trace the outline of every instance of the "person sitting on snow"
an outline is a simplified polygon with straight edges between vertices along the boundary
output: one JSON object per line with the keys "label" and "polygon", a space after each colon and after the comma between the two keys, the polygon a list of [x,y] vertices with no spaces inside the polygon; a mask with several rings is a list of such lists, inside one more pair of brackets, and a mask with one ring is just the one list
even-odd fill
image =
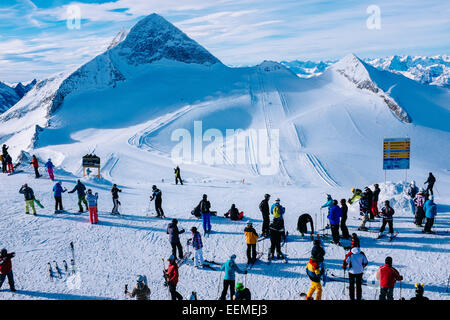
{"label": "person sitting on snow", "polygon": [[229,219],[235,221],[242,220],[243,216],[243,212],[242,215],[236,207],[235,204],[232,204],[230,210],[226,213],[223,215],[227,218],[231,218]]}

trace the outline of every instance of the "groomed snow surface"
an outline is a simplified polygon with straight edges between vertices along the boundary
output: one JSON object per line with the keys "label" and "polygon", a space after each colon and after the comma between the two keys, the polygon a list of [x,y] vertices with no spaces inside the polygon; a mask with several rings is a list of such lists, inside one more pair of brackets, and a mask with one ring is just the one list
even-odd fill
{"label": "groomed snow surface", "polygon": [[[189,213],[200,200],[203,193],[207,193],[213,209],[218,211],[218,217],[212,217],[212,232],[209,238],[203,238],[205,259],[223,263],[235,252],[240,267],[244,269],[246,261],[244,229],[246,221],[251,220],[259,233],[263,223],[257,206],[265,193],[270,193],[273,201],[278,196],[286,209],[285,220],[290,239],[282,249],[287,255],[289,263],[274,260],[271,265],[258,261],[246,276],[237,274],[237,282],[245,282],[252,292],[254,299],[300,299],[299,294],[308,290],[310,282],[304,271],[312,245],[309,238],[302,239],[296,229],[297,217],[307,211],[314,217],[316,228],[321,227],[322,220],[318,209],[325,201],[327,192],[337,199],[349,199],[350,193],[347,187],[306,187],[266,185],[249,182],[242,183],[236,180],[199,178],[186,172],[185,185],[174,185],[172,171],[167,169],[165,182],[136,177],[124,186],[119,181],[109,181],[105,179],[82,179],[88,188],[99,193],[99,225],[90,225],[87,213],[77,215],[77,194],[63,194],[64,207],[69,213],[53,214],[54,201],[51,190],[54,183],[44,174],[42,178],[35,180],[31,169],[25,168],[25,172],[10,175],[0,174],[0,218],[1,246],[17,253],[12,263],[18,292],[11,294],[6,281],[0,292],[2,299],[124,299],[124,284],[132,287],[138,274],[146,274],[151,292],[151,299],[169,299],[169,292],[163,284],[162,271],[162,256],[166,259],[171,253],[166,227],[173,217],[179,219],[179,227],[188,231],[180,236],[185,251],[185,242],[190,236],[190,227],[195,226],[201,230],[201,222]],[[414,224],[403,189],[407,185],[381,182],[380,203],[389,198],[395,209],[394,228],[401,233],[390,243],[386,237],[375,241],[376,233],[356,231],[359,222],[358,203],[350,207],[348,225],[351,232],[357,232],[361,240],[361,247],[368,257],[369,265],[364,279],[371,279],[376,268],[382,265],[387,254],[393,257],[394,265],[404,277],[402,285],[402,296],[408,299],[414,295],[414,282],[424,282],[426,295],[432,299],[448,299],[446,288],[448,274],[450,199],[448,188],[438,181],[435,190],[439,213],[433,229],[440,235],[424,235]],[[196,269],[191,262],[181,266],[178,291],[187,299],[192,291],[197,291],[199,299],[217,299],[219,280],[221,291],[223,273],[207,269]],[[49,281],[47,263],[56,260],[63,271],[62,260],[71,260],[70,241],[74,242],[78,276]],[[325,243],[327,272],[343,276],[341,265],[346,252],[343,248]],[[38,216],[25,215],[23,196],[17,192],[26,181],[46,208],[37,210]],[[168,219],[162,220],[151,216],[154,211],[153,203],[149,206],[148,197],[153,183],[163,191],[163,206]],[[323,299],[340,300],[349,298],[343,291],[343,282],[328,282],[324,288]],[[112,205],[110,190],[112,182],[117,182],[123,191],[120,195],[122,216],[110,216]],[[233,222],[220,216],[228,210],[232,203],[245,212],[245,219],[241,222]],[[78,178],[70,174],[60,175],[55,176],[70,191]],[[376,286],[363,286],[363,299],[374,299],[376,292]],[[258,243],[258,250],[268,251],[269,239]],[[371,222],[370,228],[379,228],[380,222]],[[399,299],[399,283],[394,298]]]}

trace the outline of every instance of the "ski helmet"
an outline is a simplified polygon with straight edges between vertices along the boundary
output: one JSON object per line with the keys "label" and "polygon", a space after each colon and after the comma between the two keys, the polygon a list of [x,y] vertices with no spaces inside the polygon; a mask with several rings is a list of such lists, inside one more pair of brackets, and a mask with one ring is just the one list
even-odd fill
{"label": "ski helmet", "polygon": [[205,194],[203,194],[202,198],[205,199],[207,199],[207,195]]}
{"label": "ski helmet", "polygon": [[172,223],[175,224],[179,223],[178,222],[178,221],[175,217],[173,220],[172,218]]}
{"label": "ski helmet", "polygon": [[247,225],[250,226],[252,226],[252,222],[251,221],[247,221]]}
{"label": "ski helmet", "polygon": [[241,283],[237,283],[236,286],[236,290],[238,291],[242,291],[244,289],[244,285]]}
{"label": "ski helmet", "polygon": [[193,233],[197,232],[197,229],[194,225],[191,229],[191,232],[195,232]]}
{"label": "ski helmet", "polygon": [[419,295],[423,295],[424,291],[424,284],[422,283],[415,283],[416,290],[416,294]]}
{"label": "ski helmet", "polygon": [[89,188],[87,192],[90,194],[92,193],[92,190],[90,189]]}
{"label": "ski helmet", "polygon": [[144,277],[142,275],[138,275],[137,277],[137,281],[138,283],[143,282],[144,282]]}
{"label": "ski helmet", "polygon": [[385,262],[387,265],[392,266],[392,260],[393,262],[392,257],[388,256],[387,258],[386,256]]}
{"label": "ski helmet", "polygon": [[278,198],[274,201],[278,203],[280,202],[280,198]]}
{"label": "ski helmet", "polygon": [[169,256],[168,260],[171,261],[175,261],[176,260],[174,255],[173,254]]}
{"label": "ski helmet", "polygon": [[153,185],[152,188],[153,190],[157,188],[156,185]]}
{"label": "ski helmet", "polygon": [[351,189],[352,194],[355,190],[355,188],[351,188]]}

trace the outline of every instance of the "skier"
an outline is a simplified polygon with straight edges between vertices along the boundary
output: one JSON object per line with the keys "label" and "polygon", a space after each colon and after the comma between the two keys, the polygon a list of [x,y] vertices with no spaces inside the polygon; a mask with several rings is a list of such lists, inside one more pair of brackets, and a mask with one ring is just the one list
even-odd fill
{"label": "skier", "polygon": [[251,300],[251,293],[249,289],[244,287],[245,286],[241,283],[237,283],[236,286],[236,291],[234,296],[234,300],[238,301],[241,300]]}
{"label": "skier", "polygon": [[433,233],[431,229],[434,223],[435,216],[437,215],[437,207],[433,200],[433,195],[429,195],[429,200],[426,201],[424,206],[426,221],[424,228],[422,232],[429,234]]}
{"label": "skier", "polygon": [[176,291],[176,287],[179,279],[179,274],[178,267],[175,256],[171,255],[168,260],[169,261],[169,265],[167,270],[164,270],[168,280],[168,285],[172,300],[183,300],[183,298],[181,294]]}
{"label": "skier", "polygon": [[5,144],[3,144],[2,149],[2,154],[4,158],[8,153],[8,151],[6,151],[10,148]]}
{"label": "skier", "polygon": [[190,239],[190,241],[194,250],[194,266],[198,268],[202,267],[204,263],[202,251],[203,245],[200,233],[195,226],[191,228],[192,235],[192,239]]}
{"label": "skier", "polygon": [[340,218],[342,217],[342,213],[341,209],[338,205],[338,201],[337,200],[333,200],[333,204],[331,208],[330,209],[328,217],[330,224],[331,228],[332,238],[333,238],[332,243],[339,245],[340,243],[339,227],[340,223]]}
{"label": "skier", "polygon": [[269,235],[270,216],[269,203],[270,196],[269,194],[265,194],[264,198],[261,202],[259,206],[259,209],[261,212],[263,220],[262,231],[262,237],[268,237]]}
{"label": "skier", "polygon": [[415,181],[411,181],[410,185],[407,191],[408,196],[409,194],[410,200],[409,198],[410,206],[411,210],[413,215],[415,215],[415,206],[414,199],[416,195],[419,191],[419,188],[415,185]]}
{"label": "skier", "polygon": [[230,300],[232,300],[235,292],[235,273],[237,272],[241,274],[247,274],[247,270],[243,271],[239,268],[235,262],[236,256],[235,254],[232,254],[229,260],[227,261],[221,266],[220,271],[224,271],[223,289],[220,298],[220,300],[226,300],[226,298],[228,287],[230,290]]}
{"label": "skier", "polygon": [[202,199],[198,205],[201,213],[203,226],[204,234],[209,234],[211,230],[210,215],[211,217],[210,208],[211,206],[210,201],[207,200],[207,195],[203,193]]}
{"label": "skier", "polygon": [[422,294],[424,294],[424,284],[422,283],[417,283],[415,284],[416,290],[415,289],[416,296],[410,299],[412,301],[420,302],[422,301],[426,301],[430,300]]}
{"label": "skier", "polygon": [[256,260],[256,244],[258,239],[258,235],[251,222],[249,221],[248,220],[246,228],[244,230],[247,246],[247,264],[254,264]]}
{"label": "skier", "polygon": [[364,231],[368,231],[368,228],[364,226],[369,219],[369,212],[370,208],[369,207],[368,195],[365,191],[365,194],[364,192],[359,200],[360,210],[360,215],[362,216],[362,220],[358,230]]}
{"label": "skier", "polygon": [[226,213],[223,215],[227,218],[230,218],[230,220],[235,221],[242,220],[243,216],[244,215],[241,215],[239,211],[236,207],[235,204],[232,204],[230,210]]}
{"label": "skier", "polygon": [[[327,194],[327,201],[321,206],[321,210],[322,208],[326,208],[328,209],[328,213],[327,217],[328,216],[330,212],[330,208],[333,206],[333,200],[331,196],[332,195]],[[328,222],[325,228],[329,229],[329,225]]]}
{"label": "skier", "polygon": [[280,204],[280,200],[278,197],[275,201],[275,202],[271,207],[271,213],[273,216],[273,222],[276,220],[280,220],[281,227],[283,228],[283,233],[282,235],[285,242],[286,236],[284,228],[284,218],[285,208]]}
{"label": "skier", "polygon": [[371,210],[373,218],[374,217],[379,217],[378,204],[379,195],[381,190],[380,189],[378,184],[374,184],[374,190],[372,194],[372,205]]}
{"label": "skier", "polygon": [[368,261],[364,253],[360,249],[359,247],[353,247],[350,251],[346,256],[343,262],[343,265],[344,273],[348,265],[349,281],[349,290],[350,300],[355,300],[355,283],[356,285],[356,300],[362,300],[362,284],[363,274],[364,268],[368,265]]}
{"label": "skier", "polygon": [[7,168],[5,156],[2,155],[4,154],[0,154],[0,158],[2,165],[2,173],[7,173]]}
{"label": "skier", "polygon": [[415,215],[415,223],[418,227],[422,226],[423,220],[425,216],[425,213],[423,207],[426,201],[425,192],[425,191],[422,187],[419,192],[416,195],[414,199],[415,206],[416,210]]}
{"label": "skier", "polygon": [[429,192],[432,196],[433,194],[433,188],[436,181],[436,179],[430,171],[429,174],[428,178],[424,184],[427,184],[427,188],[425,192],[427,193]]}
{"label": "skier", "polygon": [[13,274],[12,267],[11,259],[15,256],[14,252],[9,253],[8,254],[7,249],[3,248],[0,252],[0,288],[1,288],[6,277],[7,279],[8,277],[8,281],[10,288],[11,293],[16,291],[15,286]]}
{"label": "skier", "polygon": [[53,190],[55,201],[55,214],[62,212],[63,212],[62,195],[62,193],[66,192],[67,190],[65,187],[63,190],[62,186],[62,182],[60,181],[54,185]]}
{"label": "skier", "polygon": [[323,248],[321,239],[320,239],[319,235],[317,235],[317,239],[313,240],[313,247],[311,251],[311,257],[313,257],[318,263],[322,263],[324,261],[325,251]]}
{"label": "skier", "polygon": [[368,202],[368,215],[370,220],[373,220],[374,218],[372,211],[373,191],[372,193],[372,191],[369,187],[365,187],[364,190],[363,195],[364,193]]}
{"label": "skier", "polygon": [[9,175],[10,174],[14,173],[14,167],[13,165],[11,156],[8,153],[5,158],[8,170]]}
{"label": "skier", "polygon": [[304,234],[307,233],[307,223],[310,223],[311,228],[310,232],[311,240],[313,240],[314,228],[312,216],[306,213],[301,215],[300,215],[299,219],[298,217],[297,229],[301,234],[302,237],[304,237]]}
{"label": "skier", "polygon": [[348,229],[346,225],[346,222],[348,217],[347,212],[348,214],[348,207],[345,199],[341,199],[340,202],[341,206],[342,218],[341,216],[340,226],[342,234],[342,238],[347,239],[351,238],[350,237]]}
{"label": "skier", "polygon": [[92,224],[96,224],[98,223],[97,206],[98,197],[98,193],[92,194],[92,190],[90,189],[88,189],[87,195],[86,199],[88,203],[88,207],[90,222]]}
{"label": "skier", "polygon": [[281,238],[282,236],[285,232],[284,227],[283,220],[278,218],[277,220],[275,217],[269,227],[270,233],[270,238],[271,246],[269,250],[269,260],[274,258],[275,249],[277,253],[277,259],[282,259],[283,255],[281,251]]}
{"label": "skier", "polygon": [[36,215],[36,210],[34,204],[34,200],[35,198],[33,190],[25,183],[21,188],[20,187],[19,193],[23,194],[25,199],[25,213],[28,214],[29,214],[29,209],[31,206],[32,212],[33,210],[33,215]]}
{"label": "skier", "polygon": [[86,187],[78,178],[77,183],[73,189],[67,193],[74,193],[76,190],[78,198],[79,213],[80,213],[84,212],[82,204],[84,203],[85,207],[86,207],[86,211],[88,211],[88,204],[86,198]]}
{"label": "skier", "polygon": [[380,281],[380,291],[379,300],[386,300],[386,296],[388,300],[394,300],[393,295],[394,288],[396,281],[402,281],[403,278],[396,269],[392,267],[392,257],[387,256],[385,260],[385,265],[379,267],[376,273],[376,279]]}
{"label": "skier", "polygon": [[180,173],[180,169],[178,165],[174,170],[175,176],[175,182],[177,185],[179,180],[180,182],[180,184],[183,185],[183,181],[182,181]]}
{"label": "skier", "polygon": [[383,207],[381,211],[381,215],[383,219],[382,221],[382,225],[379,232],[381,236],[381,234],[385,231],[384,230],[387,223],[389,227],[389,232],[392,238],[394,233],[393,224],[393,216],[395,212],[393,208],[391,207],[390,206],[389,200],[385,200],[385,206]]}
{"label": "skier", "polygon": [[316,300],[321,300],[322,292],[322,286],[320,282],[324,274],[323,262],[319,262],[315,257],[310,257],[310,258],[306,266],[306,272],[311,281],[311,286],[306,295],[306,300],[313,300],[313,295],[315,291],[317,291],[316,296]]}
{"label": "skier", "polygon": [[136,297],[136,300],[149,300],[151,292],[144,280],[143,276],[139,275],[137,279],[137,282],[131,293],[129,292],[128,291],[126,286],[125,290],[125,294],[128,296],[133,298]]}
{"label": "skier", "polygon": [[53,170],[54,167],[53,162],[52,164],[50,157],[45,165],[47,173],[48,171],[49,178],[53,181],[54,181],[54,177]]}
{"label": "skier", "polygon": [[166,218],[165,217],[164,212],[162,208],[162,192],[158,189],[156,185],[154,185],[152,186],[152,190],[153,192],[151,197],[150,195],[150,201],[155,200],[155,208],[157,216],[158,217]]}
{"label": "skier", "polygon": [[113,208],[111,214],[116,215],[114,214],[119,214],[118,208],[120,204],[118,193],[121,192],[122,192],[122,190],[118,188],[116,184],[113,184],[113,186],[111,190],[113,203]]}
{"label": "skier", "polygon": [[362,197],[362,191],[359,189],[352,188],[351,191],[353,194],[352,198],[348,199],[348,203],[351,205],[354,202],[358,200]]}
{"label": "skier", "polygon": [[169,236],[169,241],[171,245],[172,249],[172,255],[177,259],[176,251],[178,248],[178,251],[180,259],[184,258],[183,257],[183,249],[180,241],[179,234],[181,234],[185,232],[184,228],[183,230],[178,230],[178,220],[174,218],[171,223],[169,223],[167,227],[166,232]]}
{"label": "skier", "polygon": [[39,168],[39,164],[38,160],[34,154],[32,157],[32,160],[30,164],[33,166],[35,172],[35,176],[36,178],[40,178],[41,176],[38,169]]}

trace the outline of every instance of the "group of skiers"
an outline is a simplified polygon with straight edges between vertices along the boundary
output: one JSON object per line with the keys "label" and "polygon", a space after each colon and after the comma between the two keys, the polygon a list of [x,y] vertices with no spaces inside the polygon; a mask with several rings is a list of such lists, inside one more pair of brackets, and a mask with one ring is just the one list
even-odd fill
{"label": "group of skiers", "polygon": [[433,189],[436,179],[430,171],[427,181],[423,184],[428,184],[427,189],[421,188],[420,189],[415,185],[415,181],[411,181],[410,185],[407,191],[407,193],[410,198],[410,205],[412,213],[415,217],[414,222],[417,227],[422,227],[424,220],[426,221],[422,232],[430,234],[434,232],[431,229],[434,223],[434,220],[437,214],[437,207],[434,202]]}

